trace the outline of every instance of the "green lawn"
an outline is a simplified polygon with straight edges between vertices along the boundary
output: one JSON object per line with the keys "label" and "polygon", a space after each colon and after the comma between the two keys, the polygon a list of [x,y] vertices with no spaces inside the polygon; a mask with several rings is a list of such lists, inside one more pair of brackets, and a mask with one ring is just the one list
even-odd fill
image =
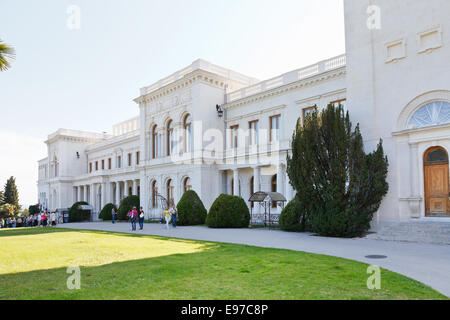
{"label": "green lawn", "polygon": [[[171,239],[156,237],[114,233],[56,229],[1,229],[0,234],[0,299],[291,299],[446,299],[441,294],[418,282],[388,271],[382,270],[382,289],[374,291],[366,289],[367,265],[343,259],[286,250],[269,249],[238,245]],[[69,275],[66,271],[68,266],[81,266],[81,290],[69,291],[65,283]]]}

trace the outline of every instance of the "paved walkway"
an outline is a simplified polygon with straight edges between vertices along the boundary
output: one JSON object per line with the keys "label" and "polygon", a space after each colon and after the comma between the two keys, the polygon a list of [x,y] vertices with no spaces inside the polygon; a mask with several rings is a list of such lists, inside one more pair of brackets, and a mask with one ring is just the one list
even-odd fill
{"label": "paved walkway", "polygon": [[[181,227],[166,229],[160,224],[146,224],[143,231],[139,231],[135,233],[177,238],[252,245],[262,247],[286,249],[340,257],[380,266],[384,268],[404,275],[419,281],[450,297],[450,245],[425,244],[365,239],[340,239],[319,237],[304,233],[292,233],[262,229],[210,229],[206,227]],[[77,229],[96,230],[131,233],[131,229],[128,223],[113,224],[104,222],[94,223],[77,223],[61,225],[61,227]],[[389,258],[376,260],[364,258],[368,255],[385,255]]]}

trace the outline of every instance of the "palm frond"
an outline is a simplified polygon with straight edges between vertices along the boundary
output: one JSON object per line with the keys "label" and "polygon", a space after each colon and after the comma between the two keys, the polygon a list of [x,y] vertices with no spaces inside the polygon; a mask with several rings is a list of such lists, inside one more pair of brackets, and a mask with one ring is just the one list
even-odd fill
{"label": "palm frond", "polygon": [[11,67],[10,61],[15,59],[15,54],[16,56],[15,50],[14,48],[8,45],[0,40],[0,71],[5,71]]}

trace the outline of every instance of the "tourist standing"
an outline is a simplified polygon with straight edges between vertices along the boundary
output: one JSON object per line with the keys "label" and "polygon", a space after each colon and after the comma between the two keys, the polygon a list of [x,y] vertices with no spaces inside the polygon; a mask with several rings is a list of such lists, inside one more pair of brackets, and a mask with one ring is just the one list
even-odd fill
{"label": "tourist standing", "polygon": [[12,228],[16,228],[16,220],[14,216],[11,221],[12,227]]}
{"label": "tourist standing", "polygon": [[128,216],[130,220],[132,228],[132,231],[136,231],[136,224],[137,216],[137,212],[135,208],[133,208],[133,209],[129,211]]}
{"label": "tourist standing", "polygon": [[1,218],[0,221],[0,228],[4,228],[5,226],[5,222],[3,218]]}
{"label": "tourist standing", "polygon": [[166,229],[169,229],[170,216],[170,214],[168,206],[166,206],[164,211],[164,215],[166,224]]}
{"label": "tourist standing", "polygon": [[115,224],[115,218],[116,212],[114,206],[113,206],[111,211],[112,217],[112,224]]}
{"label": "tourist standing", "polygon": [[175,229],[176,227],[176,226],[178,219],[178,213],[176,209],[174,204],[172,204],[171,210],[172,224]]}
{"label": "tourist standing", "polygon": [[51,226],[56,226],[56,216],[54,212],[52,212],[50,216],[51,224]]}
{"label": "tourist standing", "polygon": [[139,220],[139,224],[140,230],[143,230],[144,221],[145,215],[142,207],[140,207]]}
{"label": "tourist standing", "polygon": [[37,226],[41,226],[42,222],[42,216],[40,212],[37,216]]}

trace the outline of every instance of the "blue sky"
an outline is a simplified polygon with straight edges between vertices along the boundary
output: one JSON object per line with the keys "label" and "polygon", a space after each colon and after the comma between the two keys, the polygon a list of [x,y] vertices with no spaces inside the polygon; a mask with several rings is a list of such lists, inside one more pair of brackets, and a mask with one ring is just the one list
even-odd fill
{"label": "blue sky", "polygon": [[[37,160],[46,156],[46,148],[43,142],[47,135],[59,128],[66,128],[109,133],[113,124],[138,115],[138,107],[132,100],[139,95],[139,88],[150,84],[190,64],[200,58],[260,79],[265,79],[345,52],[343,5],[342,0],[163,0],[38,0],[0,0],[0,39],[16,47],[17,55],[10,71],[0,73],[0,143],[2,150],[0,157],[0,184],[4,184],[10,175],[17,176],[21,203],[25,206],[36,202]],[[67,28],[67,7],[77,5],[81,10],[81,27],[78,31]]]}

